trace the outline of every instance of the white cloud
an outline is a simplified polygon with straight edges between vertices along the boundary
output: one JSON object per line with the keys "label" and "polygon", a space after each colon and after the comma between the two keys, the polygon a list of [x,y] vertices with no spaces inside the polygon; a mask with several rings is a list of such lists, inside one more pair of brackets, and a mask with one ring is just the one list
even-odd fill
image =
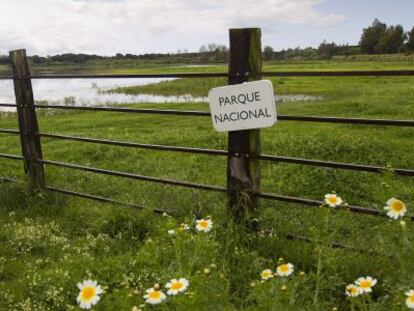
{"label": "white cloud", "polygon": [[262,27],[264,32],[270,33],[277,29],[277,24],[303,24],[315,27],[329,27],[343,20],[346,16],[339,14],[325,14],[318,11],[317,5],[324,0],[117,0],[0,0],[0,54],[5,54],[8,50],[25,47],[30,54],[50,54],[66,52],[76,52],[107,54],[113,54],[119,51],[125,53],[138,53],[162,51],[173,51],[179,48],[197,49],[203,43],[213,42],[227,43],[227,29],[233,27]]}

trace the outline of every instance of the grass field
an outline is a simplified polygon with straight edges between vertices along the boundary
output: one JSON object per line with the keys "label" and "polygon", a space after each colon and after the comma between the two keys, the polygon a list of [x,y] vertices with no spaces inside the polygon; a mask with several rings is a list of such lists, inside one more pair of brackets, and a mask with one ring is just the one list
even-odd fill
{"label": "grass field", "polygon": [[[12,184],[2,183],[0,190],[0,241],[0,310],[76,310],[77,283],[85,279],[95,279],[106,289],[96,310],[157,310],[336,310],[407,310],[404,293],[413,288],[414,226],[408,218],[404,227],[397,221],[327,208],[309,208],[304,206],[263,200],[261,209],[252,216],[258,219],[259,228],[256,233],[234,223],[227,215],[225,195],[92,174],[47,166],[47,184],[86,192],[146,206],[144,211],[97,203],[43,192],[31,194],[22,183]],[[365,126],[279,121],[273,128],[262,130],[262,152],[269,154],[414,169],[414,132],[412,128]],[[344,78],[271,78],[277,94],[305,94],[321,96],[317,101],[280,103],[277,108],[279,114],[414,119],[414,77],[388,77],[380,78],[348,77]],[[213,131],[210,118],[109,113],[42,113],[39,117],[41,131],[46,132],[147,143],[220,149],[227,149],[227,136]],[[404,201],[412,215],[414,203],[414,178],[302,166],[291,164],[262,162],[262,191],[322,200],[325,194],[335,191],[348,203],[382,210],[388,198],[395,197]],[[147,175],[225,186],[226,158],[124,148],[43,139],[43,158]],[[158,84],[115,90],[121,92],[205,96],[211,87],[226,84],[224,79],[183,79]],[[265,70],[373,70],[414,69],[409,63],[378,63],[310,62],[306,64],[266,64]],[[144,303],[145,290],[158,283],[163,287],[170,278],[186,277],[190,282],[188,291],[153,307]],[[210,67],[190,68],[177,66],[110,70],[119,73],[226,71],[224,64]],[[369,275],[379,280],[372,293],[353,298],[345,296],[345,286],[360,277]],[[291,262],[296,271],[289,277],[276,277],[260,283],[260,272],[265,269],[276,270],[277,265]],[[0,175],[23,179],[21,163],[2,159],[0,163]],[[208,110],[207,104],[148,104],[129,106],[166,109]],[[20,154],[19,138],[1,134],[0,153]],[[210,233],[196,232],[195,219],[212,216],[213,229]],[[353,247],[373,251],[375,255],[327,247],[331,239]],[[323,243],[308,243],[286,240],[289,233],[312,237]],[[17,128],[16,116],[5,115],[0,118],[0,128]],[[152,214],[152,208],[165,209],[171,217]],[[190,224],[191,230],[182,232],[176,230],[181,223]],[[173,236],[166,232],[172,229],[177,231]]]}

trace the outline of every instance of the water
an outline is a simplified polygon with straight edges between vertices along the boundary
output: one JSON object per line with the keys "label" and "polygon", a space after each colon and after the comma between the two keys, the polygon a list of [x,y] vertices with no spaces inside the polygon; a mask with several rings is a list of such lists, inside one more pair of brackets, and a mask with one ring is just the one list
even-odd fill
{"label": "water", "polygon": [[208,64],[181,64],[183,65],[173,66],[176,67],[180,67],[193,68],[197,68],[212,67],[216,65]]}
{"label": "water", "polygon": [[[162,96],[147,94],[132,95],[116,93],[107,93],[106,91],[118,87],[123,87],[156,83],[172,79],[161,78],[145,78],[141,79],[63,79],[32,80],[34,96],[36,102],[46,102],[50,104],[62,105],[99,106],[111,104],[153,102],[157,103],[178,102],[197,102],[202,100],[189,95],[177,96]],[[15,103],[13,82],[9,80],[0,80],[0,103]]]}
{"label": "water", "polygon": [[287,95],[276,95],[275,98],[276,98],[276,102],[286,103],[289,102],[305,102],[314,101],[323,100],[323,96],[318,96],[302,94],[289,94]]}
{"label": "water", "polygon": [[[49,104],[60,105],[101,106],[132,103],[169,103],[173,102],[182,103],[207,102],[207,97],[195,97],[191,95],[171,96],[167,96],[148,94],[140,94],[134,95],[104,92],[117,87],[122,87],[151,84],[174,79],[158,78],[145,78],[141,79],[60,79],[32,80],[34,96],[37,103],[45,102]],[[0,80],[0,103],[15,103],[13,83],[11,80]],[[282,103],[294,101],[305,101],[320,100],[322,97],[298,94],[296,95],[282,95],[276,96],[276,100]],[[14,111],[14,108],[7,108],[1,107],[0,111]]]}

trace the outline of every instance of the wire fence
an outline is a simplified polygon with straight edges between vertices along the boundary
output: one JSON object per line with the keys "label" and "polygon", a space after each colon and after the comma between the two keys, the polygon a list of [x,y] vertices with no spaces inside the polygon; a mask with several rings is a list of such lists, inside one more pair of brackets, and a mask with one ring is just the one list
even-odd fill
{"label": "wire fence", "polygon": [[[19,130],[0,128],[0,133],[20,136],[23,154],[19,155],[0,153],[0,158],[24,162],[26,174],[31,185],[45,190],[92,200],[127,206],[140,209],[144,208],[143,206],[122,202],[108,198],[59,188],[46,184],[44,166],[53,166],[68,169],[149,182],[226,194],[231,197],[232,185],[230,181],[226,187],[135,174],[44,159],[41,150],[41,140],[45,138],[49,139],[133,148],[207,155],[214,156],[223,156],[229,159],[239,158],[246,162],[257,161],[279,162],[380,174],[388,172],[403,176],[410,177],[414,176],[414,169],[408,168],[394,168],[302,158],[263,154],[247,153],[242,150],[220,150],[179,146],[159,145],[64,135],[43,132],[38,129],[36,113],[37,109],[67,110],[166,115],[197,117],[211,117],[210,111],[198,111],[101,107],[68,106],[35,104],[31,87],[31,79],[67,79],[118,78],[208,78],[221,77],[240,81],[260,77],[377,77],[414,76],[414,70],[372,71],[312,71],[290,72],[274,72],[234,71],[231,67],[228,73],[185,73],[163,74],[131,74],[123,75],[115,74],[81,75],[31,75],[27,65],[25,53],[20,50],[21,54],[11,55],[14,72],[14,76],[0,76],[0,79],[14,79],[17,104],[7,103],[1,103],[0,107],[16,108],[19,122]],[[414,120],[404,120],[311,116],[279,115],[278,119],[282,121],[314,122],[342,124],[381,126],[414,127]],[[286,202],[314,208],[325,204],[321,201],[272,193],[264,193],[257,189],[248,189],[236,189],[252,198]],[[386,216],[384,212],[372,208],[349,205],[340,208],[349,212],[382,217]],[[307,241],[312,241],[308,238],[291,235],[289,239]],[[334,241],[333,247],[352,249]],[[0,181],[12,181],[8,178],[1,177]],[[160,209],[154,209],[155,213],[165,213]],[[409,219],[414,220],[413,214]]]}
{"label": "wire fence", "polygon": [[[96,144],[164,151],[221,156],[229,156],[229,151],[179,146],[148,144],[102,139],[45,133],[40,131],[35,134],[40,138],[45,138]],[[274,155],[260,154],[255,158],[264,161],[290,163],[304,165],[347,170],[376,173],[380,174],[388,172],[403,176],[414,176],[414,169],[395,168],[318,160]],[[55,166],[107,175],[191,188],[226,193],[228,188],[159,178],[77,165],[50,160],[36,159],[36,162],[47,165]],[[207,111],[197,111],[150,109],[143,109],[108,107],[92,107],[76,106],[44,105],[34,104],[35,109],[54,109],[90,111],[167,115],[202,117],[210,117],[211,113]],[[396,120],[352,118],[309,116],[297,116],[279,115],[278,120],[285,121],[318,122],[338,123],[362,125],[414,127],[414,120]],[[264,199],[294,203],[317,207],[324,205],[322,201],[308,199],[297,197],[285,196],[272,193],[265,193],[255,192],[254,195]],[[81,197],[103,201],[121,203],[110,199],[46,186],[46,189],[67,194],[72,194]],[[380,216],[385,216],[384,212],[364,207],[352,206],[346,206],[345,209],[351,212]],[[26,160],[23,156],[0,153],[1,158],[16,160]],[[15,135],[22,133],[18,130],[0,128],[0,133]],[[207,78],[216,76],[216,74],[211,75],[199,74],[185,74],[190,77],[194,76]],[[105,75],[106,78],[114,77],[119,78],[130,78],[132,75]],[[59,78],[74,78],[85,77],[84,75],[59,76]],[[309,72],[296,72],[296,76],[308,76]],[[0,107],[17,107],[16,104],[0,104]],[[406,70],[399,74],[393,70],[392,75],[406,75]],[[351,73],[357,76],[362,72],[346,72],[347,77]],[[389,76],[389,73],[380,72],[381,76]],[[49,79],[57,76],[44,76]],[[133,76],[139,79],[143,75]],[[93,75],[87,77],[94,77],[103,75]],[[265,72],[261,75],[273,74]],[[410,75],[414,75],[413,70]],[[144,75],[145,77],[154,75]],[[237,154],[233,156],[242,156]],[[414,216],[410,217],[414,220]]]}
{"label": "wire fence", "polygon": [[[44,138],[125,147],[175,152],[221,156],[229,156],[229,151],[200,148],[137,143],[112,140],[45,133],[40,131],[34,134],[40,138]],[[395,168],[318,160],[274,155],[260,154],[255,158],[264,161],[290,163],[304,165],[383,174],[382,173],[389,172],[403,176],[414,176],[414,169]],[[77,165],[50,160],[36,159],[36,162],[47,165],[56,166],[102,174],[179,186],[211,191],[226,193],[228,188],[218,186],[197,184],[193,183],[159,178]],[[105,112],[111,112],[168,115],[202,117],[210,117],[211,113],[207,111],[198,111],[126,108],[110,107],[95,107],[48,105],[33,104],[35,109],[54,109]],[[382,126],[414,127],[414,120],[400,120],[332,117],[279,115],[277,120],[286,121],[320,122]],[[206,78],[219,76],[228,78],[230,74],[220,73],[207,74],[189,73],[181,74],[164,75],[160,74],[130,75],[41,75],[31,76],[31,78],[44,79],[94,78],[98,77],[113,78],[135,78],[167,76],[172,77],[199,77]],[[259,192],[253,194],[259,197],[265,199],[315,206],[323,205],[322,201]],[[392,71],[388,72],[380,71],[367,72],[355,71],[330,73],[326,76],[374,76],[397,76],[414,75],[414,71]],[[382,211],[356,206],[346,206],[346,210],[353,212],[379,216],[385,215]],[[51,187],[46,187],[46,189],[68,194],[72,193],[89,199],[106,200],[105,198]],[[15,160],[26,160],[24,156],[0,153],[0,158]],[[327,74],[319,72],[295,72],[294,76],[302,77]],[[22,135],[19,130],[0,128],[0,133],[15,135]],[[16,104],[8,103],[1,103],[0,107],[18,108]],[[272,76],[286,73],[262,72],[262,76]],[[13,79],[13,77],[0,77],[3,78]],[[410,217],[414,220],[414,216]]]}

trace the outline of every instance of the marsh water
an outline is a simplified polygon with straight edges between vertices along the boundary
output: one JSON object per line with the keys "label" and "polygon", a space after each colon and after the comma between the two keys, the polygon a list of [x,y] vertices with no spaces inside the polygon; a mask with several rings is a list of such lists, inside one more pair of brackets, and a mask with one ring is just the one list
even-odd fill
{"label": "marsh water", "polygon": [[[107,91],[117,87],[122,87],[151,84],[174,79],[158,78],[128,79],[76,79],[34,80],[32,81],[35,100],[38,103],[44,103],[58,105],[100,106],[133,103],[183,103],[206,102],[207,97],[195,97],[191,95],[170,96],[166,96],[150,94],[138,94],[134,95],[108,92]],[[0,103],[15,103],[13,84],[12,80],[0,80]],[[276,101],[282,102],[307,101],[320,100],[320,97],[300,94],[294,95],[276,95]],[[13,111],[13,108],[0,108],[2,111]]]}

